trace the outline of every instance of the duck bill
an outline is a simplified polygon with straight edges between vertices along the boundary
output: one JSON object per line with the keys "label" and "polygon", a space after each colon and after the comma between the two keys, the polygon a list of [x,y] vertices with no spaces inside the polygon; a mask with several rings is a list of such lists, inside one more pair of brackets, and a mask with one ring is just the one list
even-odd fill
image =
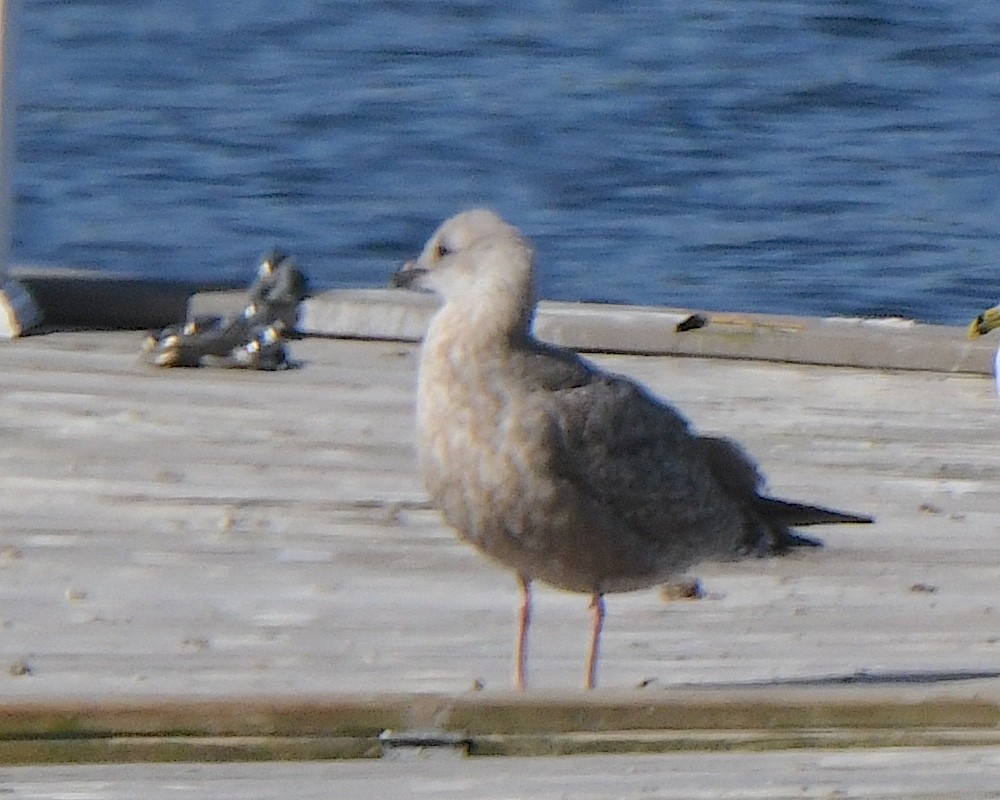
{"label": "duck bill", "polygon": [[969,338],[977,338],[986,334],[1000,326],[1000,306],[996,306],[985,311],[976,317],[972,322],[968,330]]}

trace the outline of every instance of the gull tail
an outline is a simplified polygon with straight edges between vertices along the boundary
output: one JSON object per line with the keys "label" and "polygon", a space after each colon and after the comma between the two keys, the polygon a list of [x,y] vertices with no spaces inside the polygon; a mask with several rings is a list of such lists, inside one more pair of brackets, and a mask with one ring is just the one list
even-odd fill
{"label": "gull tail", "polygon": [[814,525],[846,523],[851,524],[868,524],[874,522],[873,517],[845,512],[796,502],[764,497],[759,497],[755,505],[758,512],[771,524],[792,527],[797,527]]}
{"label": "gull tail", "polygon": [[868,524],[875,521],[869,516],[844,512],[806,504],[772,498],[758,497],[754,508],[766,524],[766,553],[773,555],[780,555],[795,547],[823,547],[821,540],[801,535],[789,528],[794,527],[827,524]]}

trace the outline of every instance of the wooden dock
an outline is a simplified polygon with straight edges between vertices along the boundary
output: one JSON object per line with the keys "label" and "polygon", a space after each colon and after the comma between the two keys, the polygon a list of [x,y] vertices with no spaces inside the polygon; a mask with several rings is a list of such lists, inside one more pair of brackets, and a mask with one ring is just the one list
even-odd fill
{"label": "wooden dock", "polygon": [[[656,590],[609,597],[599,691],[585,696],[581,684],[587,625],[587,598],[539,589],[530,653],[531,690],[522,698],[509,691],[517,595],[514,578],[456,541],[426,502],[413,459],[412,406],[418,334],[430,307],[406,294],[346,292],[311,300],[304,322],[311,335],[290,345],[297,369],[273,373],[212,369],[160,370],[141,363],[137,332],[62,330],[0,345],[0,763],[0,787],[18,796],[58,796],[82,785],[94,797],[173,797],[181,783],[203,798],[290,796],[600,797],[1000,797],[1000,728],[1000,406],[988,373],[994,341],[968,343],[962,330],[902,323],[709,315],[707,328],[676,334],[681,312],[546,303],[538,323],[540,336],[592,351],[595,362],[639,379],[679,407],[701,431],[733,435],[760,461],[774,494],[874,514],[878,524],[817,529],[827,547],[785,557],[697,568],[704,598],[668,601]],[[507,754],[504,759],[455,758],[456,752]],[[223,760],[225,765],[114,763]],[[235,763],[261,759],[304,759],[307,763]],[[380,760],[316,761],[388,753]]]}

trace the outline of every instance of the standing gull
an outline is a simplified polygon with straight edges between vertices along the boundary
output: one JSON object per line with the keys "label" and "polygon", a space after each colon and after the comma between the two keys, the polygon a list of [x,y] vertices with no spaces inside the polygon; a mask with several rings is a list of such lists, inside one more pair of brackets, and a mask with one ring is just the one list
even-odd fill
{"label": "standing gull", "polygon": [[842,522],[871,522],[870,518],[759,496],[762,479],[751,459],[730,440],[697,436],[679,413],[628,378],[604,372],[573,352],[538,341],[529,333],[536,302],[532,249],[519,231],[490,210],[472,209],[449,219],[434,233],[418,258],[394,276],[395,285],[431,289],[444,299],[424,338],[419,371],[417,409],[419,463],[431,499],[459,535],[517,574],[522,594],[515,662],[515,686],[524,688],[532,581],[540,580],[562,589],[589,594],[592,626],[585,684],[594,687],[604,613],[604,593],[637,590],[665,582],[701,560],[781,548],[799,541],[787,526]]}
{"label": "standing gull", "polygon": [[[977,316],[972,322],[969,328],[969,338],[977,338],[985,335],[996,328],[1000,328],[1000,305],[988,309]],[[994,373],[995,383],[998,395],[1000,395],[1000,347],[995,354]]]}

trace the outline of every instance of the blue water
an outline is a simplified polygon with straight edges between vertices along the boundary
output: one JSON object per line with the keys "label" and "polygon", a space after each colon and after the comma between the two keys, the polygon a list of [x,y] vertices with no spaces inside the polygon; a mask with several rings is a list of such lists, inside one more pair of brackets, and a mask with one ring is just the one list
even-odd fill
{"label": "blue water", "polygon": [[14,256],[16,260],[136,271],[153,276],[250,279],[258,254],[274,243],[293,251],[317,288],[383,285],[399,260],[412,256],[439,221],[471,203],[493,205],[536,242],[544,297],[804,314],[895,315],[959,325],[1000,297],[1000,3],[970,0],[687,0],[680,2],[433,0],[22,0]]}

